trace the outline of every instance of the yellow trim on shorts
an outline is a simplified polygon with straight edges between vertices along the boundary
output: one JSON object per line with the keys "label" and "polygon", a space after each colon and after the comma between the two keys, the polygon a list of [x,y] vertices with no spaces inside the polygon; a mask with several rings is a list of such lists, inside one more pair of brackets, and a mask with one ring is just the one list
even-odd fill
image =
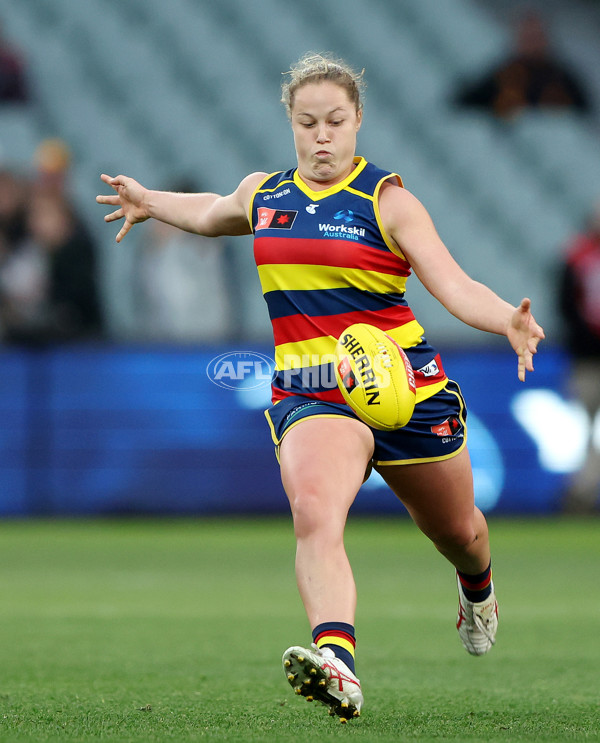
{"label": "yellow trim on shorts", "polygon": [[264,413],[268,423],[271,433],[271,438],[275,445],[275,452],[278,463],[280,464],[280,456],[279,452],[281,443],[289,431],[299,424],[307,420],[318,418],[347,418],[354,419],[350,416],[340,413],[324,413],[304,416],[287,427],[284,431],[281,439],[277,439],[272,421],[268,410],[265,410]]}
{"label": "yellow trim on shorts", "polygon": [[[467,431],[466,422],[464,418],[464,406],[462,398],[460,394],[454,390],[448,388],[447,392],[456,395],[460,403],[459,419],[463,425],[464,435],[462,444],[457,450],[445,455],[437,457],[408,459],[402,460],[389,460],[387,461],[373,460],[373,465],[378,466],[404,465],[409,464],[427,463],[448,460],[458,455],[466,447],[467,441]],[[444,380],[447,382],[450,380]]]}

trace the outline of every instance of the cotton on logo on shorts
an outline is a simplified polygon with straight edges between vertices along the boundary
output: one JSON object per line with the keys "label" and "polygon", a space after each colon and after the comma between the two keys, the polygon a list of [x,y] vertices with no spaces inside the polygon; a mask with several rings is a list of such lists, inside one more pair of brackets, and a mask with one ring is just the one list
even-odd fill
{"label": "cotton on logo on shorts", "polygon": [[274,361],[266,355],[255,352],[226,352],[212,359],[207,366],[207,376],[213,383],[222,388],[234,390],[252,390],[270,385],[272,379],[274,367]]}

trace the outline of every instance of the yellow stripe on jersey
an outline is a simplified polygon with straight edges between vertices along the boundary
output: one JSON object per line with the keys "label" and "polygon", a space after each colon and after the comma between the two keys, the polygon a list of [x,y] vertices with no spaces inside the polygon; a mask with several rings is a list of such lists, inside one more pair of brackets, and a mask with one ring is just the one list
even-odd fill
{"label": "yellow stripe on jersey", "polygon": [[352,287],[364,291],[373,292],[378,294],[395,293],[405,293],[406,277],[380,272],[354,268],[322,265],[302,264],[264,264],[257,267],[263,293],[274,291],[295,291],[322,290]]}
{"label": "yellow stripe on jersey", "polygon": [[445,388],[448,382],[448,378],[446,378],[436,383],[419,387],[416,388],[416,405],[424,400],[429,398],[436,394]]}
{"label": "yellow stripe on jersey", "polygon": [[[275,358],[276,370],[296,369],[335,362],[335,346],[337,339],[327,335],[298,341],[280,344],[275,347]],[[409,348],[418,345],[424,332],[422,327],[416,320],[412,320],[397,328],[385,331],[390,335],[404,348]]]}
{"label": "yellow stripe on jersey", "polygon": [[349,186],[345,189],[345,190],[355,195],[366,199],[370,201],[373,201],[374,197],[371,195],[357,190]]}
{"label": "yellow stripe on jersey", "polygon": [[[404,260],[407,260],[403,253],[387,234],[384,227],[379,206],[379,193],[383,183],[390,179],[387,177],[381,180],[377,185],[374,194],[374,210],[376,219],[382,238],[390,251]],[[391,174],[396,177],[399,186],[404,187],[401,178],[396,174]]]}
{"label": "yellow stripe on jersey", "polygon": [[347,177],[347,178],[325,190],[313,191],[301,178],[298,173],[298,168],[294,172],[293,179],[296,186],[314,202],[322,199],[339,192],[345,189],[350,182],[353,181],[366,166],[367,162],[363,157],[355,156],[354,161],[356,166]]}
{"label": "yellow stripe on jersey", "polygon": [[335,351],[336,339],[328,335],[300,341],[280,344],[275,347],[275,367],[277,371],[287,370],[315,366],[336,361]]}
{"label": "yellow stripe on jersey", "polygon": [[[254,201],[258,193],[261,192],[262,186],[273,176],[277,173],[283,171],[277,171],[277,172],[266,175],[260,182],[256,189],[254,191],[251,197],[248,207],[248,219],[250,227],[253,231],[253,213]],[[271,190],[276,190],[274,189],[265,189],[264,192]]]}
{"label": "yellow stripe on jersey", "polygon": [[[290,184],[294,182],[290,179],[286,180],[279,181],[273,188],[262,188],[262,184],[264,184],[265,180],[261,180],[261,186],[257,190],[261,193],[266,193],[278,191],[281,188],[286,184]],[[269,179],[272,176],[268,176]],[[276,175],[275,174],[270,175]]]}

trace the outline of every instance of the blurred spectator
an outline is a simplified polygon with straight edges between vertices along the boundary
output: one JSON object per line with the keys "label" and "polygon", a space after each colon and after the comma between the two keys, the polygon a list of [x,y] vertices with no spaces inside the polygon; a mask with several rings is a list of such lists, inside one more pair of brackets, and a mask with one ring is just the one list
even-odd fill
{"label": "blurred spectator", "polygon": [[62,195],[66,195],[72,158],[70,148],[61,138],[50,138],[42,141],[37,148],[34,154],[35,185],[37,189],[49,191]]}
{"label": "blurred spectator", "polygon": [[0,169],[0,241],[6,243],[8,247],[13,246],[25,236],[26,230],[26,206],[29,187],[27,179],[21,175],[8,169]]}
{"label": "blurred spectator", "polygon": [[566,342],[573,361],[571,380],[572,392],[585,408],[590,419],[590,433],[586,461],[572,482],[565,504],[566,510],[579,511],[592,511],[600,496],[600,443],[598,432],[594,437],[594,426],[600,429],[600,199],[586,229],[573,237],[568,246],[561,269],[559,291],[560,309],[566,326]]}
{"label": "blurred spectator", "polygon": [[29,101],[29,96],[26,78],[25,65],[20,53],[10,44],[4,36],[2,27],[0,23],[0,105],[6,103],[21,103]]}
{"label": "blurred spectator", "polygon": [[[154,219],[147,224],[145,234],[136,251],[134,266],[136,304],[138,315],[138,329],[142,336],[155,341],[188,342],[217,341],[232,335],[232,318],[224,256],[225,246],[222,240],[189,234]],[[178,183],[168,189],[187,193],[201,190],[188,183]]]}
{"label": "blurred spectator", "polygon": [[551,46],[543,20],[535,11],[529,11],[516,22],[514,51],[506,60],[498,64],[478,79],[462,87],[455,96],[455,103],[460,106],[485,108],[501,118],[510,118],[525,108],[566,108],[580,112],[588,112],[591,108],[589,99],[584,87],[573,72],[557,57]]}
{"label": "blurred spectator", "polygon": [[0,325],[5,343],[39,344],[95,337],[100,334],[102,323],[96,279],[96,257],[90,236],[76,219],[68,202],[60,195],[41,191],[32,195],[28,208],[26,237],[6,251],[0,267]]}

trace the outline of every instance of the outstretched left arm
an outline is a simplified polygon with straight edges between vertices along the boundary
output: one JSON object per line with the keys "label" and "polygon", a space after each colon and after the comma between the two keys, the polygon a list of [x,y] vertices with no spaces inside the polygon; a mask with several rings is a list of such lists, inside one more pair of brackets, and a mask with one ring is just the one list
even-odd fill
{"label": "outstretched left arm", "polygon": [[526,371],[533,371],[533,356],[536,352],[539,341],[545,337],[543,330],[536,322],[531,312],[531,300],[523,299],[517,308],[502,299],[485,285],[470,278],[456,262],[440,238],[426,209],[409,191],[390,184],[384,184],[380,194],[380,209],[384,226],[388,235],[408,260],[417,276],[430,293],[438,299],[449,312],[467,324],[485,331],[505,335],[518,356],[518,377],[524,382]]}

